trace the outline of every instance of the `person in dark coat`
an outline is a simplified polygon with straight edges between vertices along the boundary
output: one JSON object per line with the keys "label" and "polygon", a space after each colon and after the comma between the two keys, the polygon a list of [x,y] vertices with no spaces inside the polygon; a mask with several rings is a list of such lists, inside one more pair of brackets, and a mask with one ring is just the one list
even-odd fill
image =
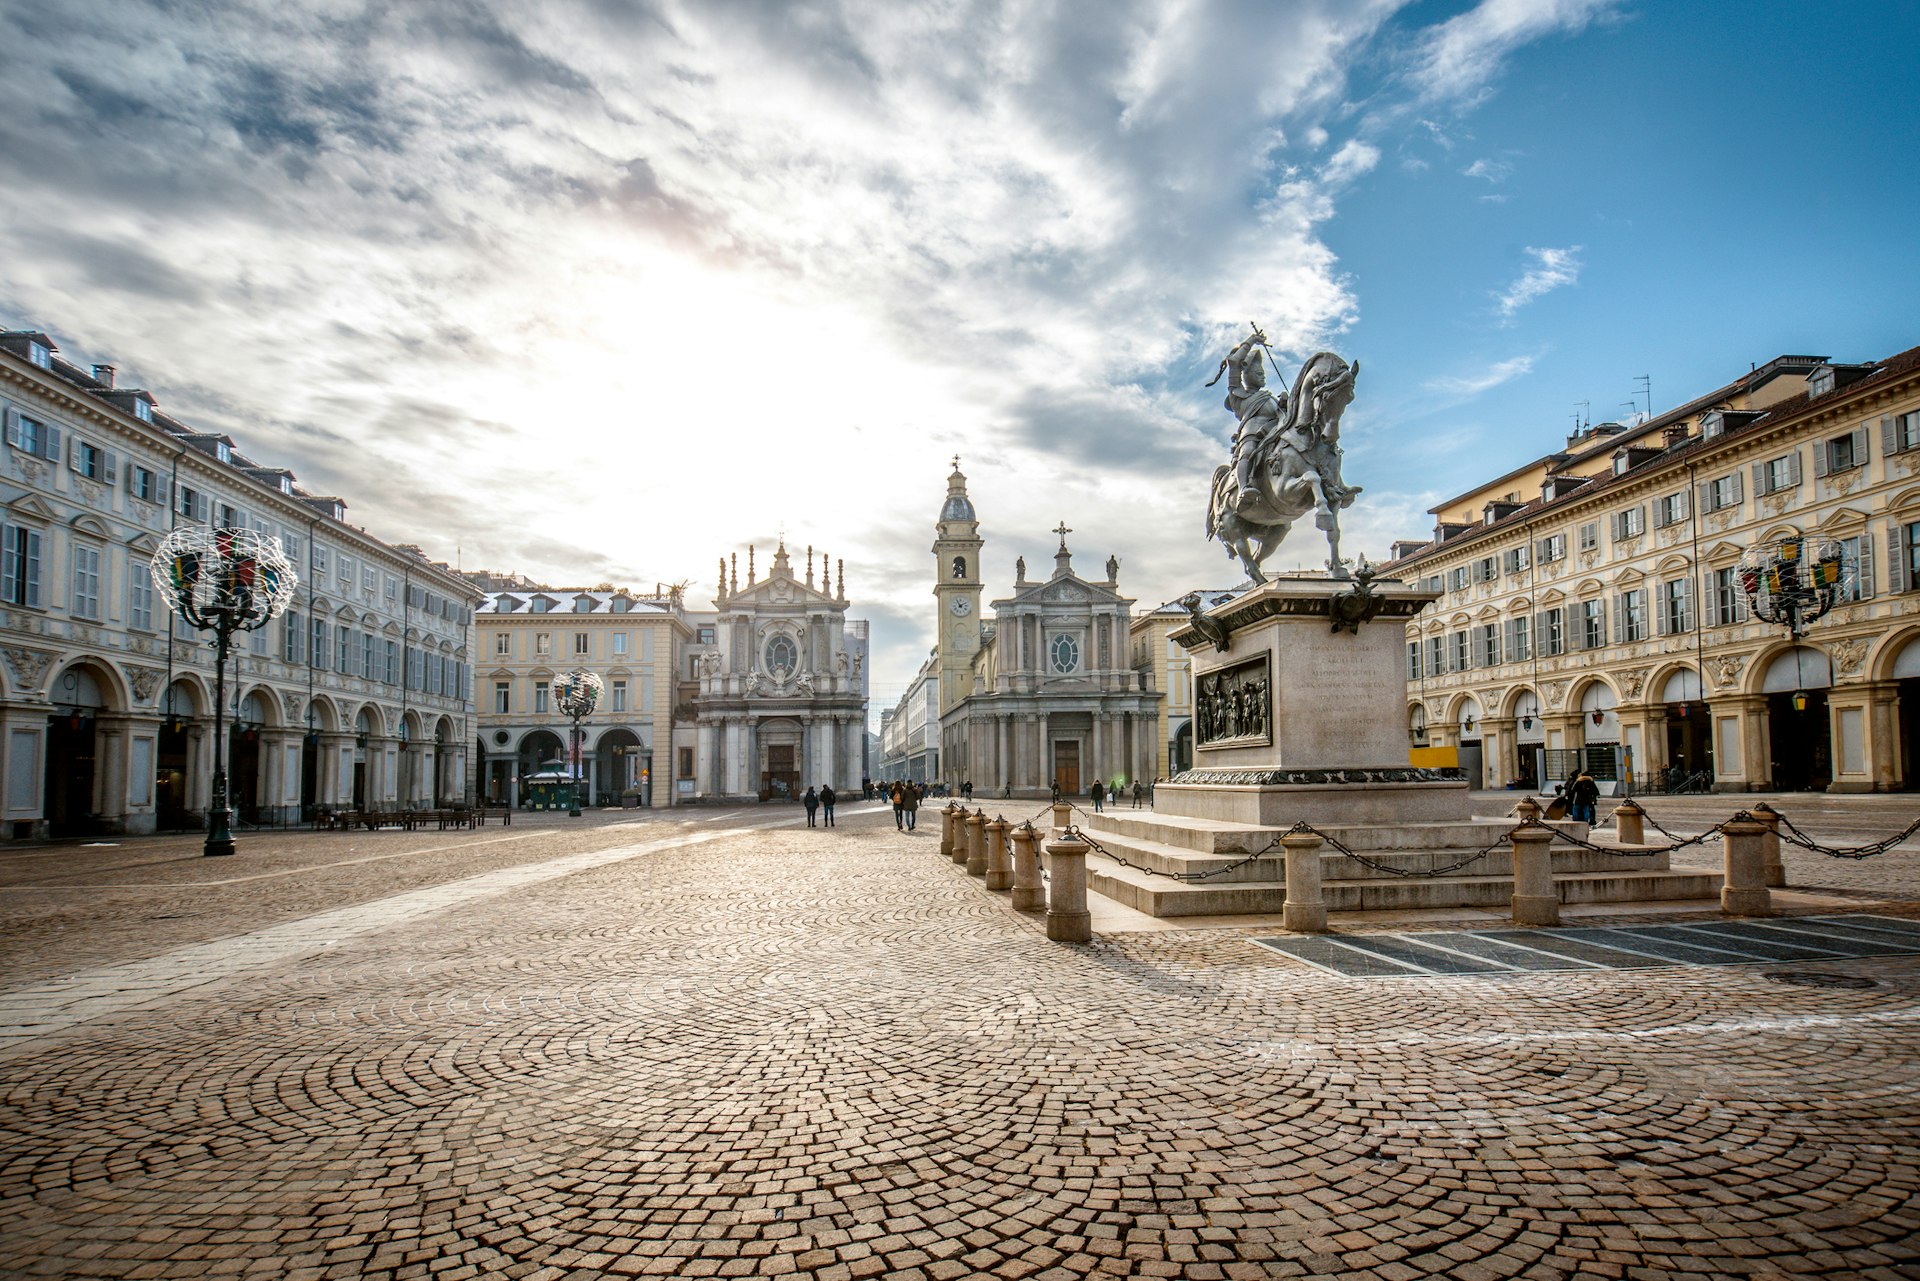
{"label": "person in dark coat", "polygon": [[1145,790],[1141,782],[1137,778],[1132,788],[1132,807],[1136,809],[1140,807],[1141,801]]}
{"label": "person in dark coat", "polygon": [[803,802],[806,813],[808,827],[815,827],[816,811],[820,803],[820,799],[813,787],[809,786],[803,797]]}
{"label": "person in dark coat", "polygon": [[1095,780],[1090,789],[1090,793],[1093,809],[1096,813],[1102,812],[1105,795],[1105,788],[1099,780]]}
{"label": "person in dark coat", "polygon": [[836,802],[836,794],[830,785],[822,785],[819,794],[819,800],[823,813],[824,827],[835,827],[834,807]]}
{"label": "person in dark coat", "polygon": [[902,796],[902,805],[905,821],[905,831],[915,831],[917,813],[920,797],[919,789],[910,781],[904,785]]}
{"label": "person in dark coat", "polygon": [[901,782],[895,782],[891,788],[890,799],[896,822],[896,829],[905,830],[904,791],[909,784]]}
{"label": "person in dark coat", "polygon": [[1599,794],[1598,785],[1589,774],[1582,772],[1569,787],[1571,817],[1578,821],[1584,821],[1591,825],[1597,821],[1597,802]]}
{"label": "person in dark coat", "polygon": [[1060,788],[1057,779],[1051,785],[1051,801],[1056,804],[1060,801]]}

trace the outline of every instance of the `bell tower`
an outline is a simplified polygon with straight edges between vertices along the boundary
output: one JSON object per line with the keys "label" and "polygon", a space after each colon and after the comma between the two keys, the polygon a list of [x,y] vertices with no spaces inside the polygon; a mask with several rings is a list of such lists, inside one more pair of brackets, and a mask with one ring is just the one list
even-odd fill
{"label": "bell tower", "polygon": [[932,549],[936,562],[935,594],[938,604],[938,650],[939,708],[942,716],[971,692],[972,666],[981,644],[981,600],[980,553],[983,543],[978,532],[978,522],[956,454],[948,483],[948,491],[936,525],[936,537]]}

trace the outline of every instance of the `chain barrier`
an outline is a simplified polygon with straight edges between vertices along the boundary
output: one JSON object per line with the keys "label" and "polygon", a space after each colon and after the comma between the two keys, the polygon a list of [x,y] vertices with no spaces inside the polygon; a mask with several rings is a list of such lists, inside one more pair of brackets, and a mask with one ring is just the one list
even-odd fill
{"label": "chain barrier", "polygon": [[[1775,811],[1782,838],[1799,847],[1834,858],[1858,861],[1890,851],[1920,831],[1920,819],[1916,819],[1898,834],[1881,840],[1853,847],[1831,847],[1820,844],[1801,831],[1785,816]],[[1738,817],[1754,817],[1743,811]]]}
{"label": "chain barrier", "polygon": [[1065,833],[1070,837],[1085,843],[1100,854],[1126,868],[1185,883],[1208,880],[1241,868],[1265,856],[1281,844],[1280,838],[1276,838],[1260,850],[1232,863],[1203,872],[1166,872],[1134,863],[1105,847],[1082,829],[1071,825]]}
{"label": "chain barrier", "polygon": [[1499,834],[1491,843],[1465,858],[1443,867],[1425,870],[1397,867],[1358,853],[1337,839],[1305,822],[1298,822],[1288,831],[1310,833],[1341,854],[1377,872],[1405,879],[1448,875],[1473,864],[1486,857],[1511,839],[1513,833],[1529,825],[1544,826],[1536,820],[1527,820]]}
{"label": "chain barrier", "polygon": [[1680,838],[1671,833],[1665,833],[1675,842],[1663,847],[1641,849],[1599,844],[1537,820],[1530,820],[1520,825],[1546,827],[1553,832],[1555,840],[1592,851],[1609,855],[1634,858],[1661,856],[1715,839],[1721,834],[1717,827],[1696,837]]}

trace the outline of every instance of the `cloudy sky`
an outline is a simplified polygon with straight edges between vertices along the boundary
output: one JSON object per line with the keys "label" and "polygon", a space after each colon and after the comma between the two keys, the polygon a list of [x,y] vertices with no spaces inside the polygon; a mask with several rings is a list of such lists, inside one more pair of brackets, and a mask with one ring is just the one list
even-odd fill
{"label": "cloudy sky", "polygon": [[[1060,519],[1089,573],[1117,552],[1125,588],[1147,605],[1239,576],[1201,530],[1206,483],[1234,424],[1204,381],[1249,320],[1259,320],[1288,363],[1326,346],[1362,361],[1359,396],[1347,419],[1350,552],[1428,531],[1430,504],[1552,446],[1574,420],[1625,417],[1645,375],[1661,409],[1787,350],[1870,360],[1920,342],[1915,5],[1713,4],[1642,0],[1267,0],[828,2],[211,0],[0,5],[0,325],[46,328],[73,361],[108,361],[178,415],[350,502],[353,520],[448,559],[568,584],[690,582],[704,600],[721,555],[785,536],[845,561],[848,592],[876,626],[875,706],[895,698],[933,636],[931,533],[951,454],[961,454],[988,541],[989,585],[1004,590],[1016,555],[1045,566]],[[1296,532],[1273,565],[1320,564],[1325,547]]]}

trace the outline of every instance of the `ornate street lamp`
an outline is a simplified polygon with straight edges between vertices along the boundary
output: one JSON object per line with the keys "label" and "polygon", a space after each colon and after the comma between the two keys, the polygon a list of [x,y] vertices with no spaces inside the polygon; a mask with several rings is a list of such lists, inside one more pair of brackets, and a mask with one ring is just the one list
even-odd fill
{"label": "ornate street lamp", "polygon": [[150,559],[150,572],[157,589],[183,621],[197,630],[213,632],[216,663],[214,771],[204,856],[233,855],[224,736],[225,670],[234,633],[257,631],[283,613],[293,598],[298,579],[276,539],[249,530],[190,525],[177,528],[166,536]]}
{"label": "ornate street lamp", "polygon": [[559,677],[554,686],[554,695],[557,707],[573,721],[569,743],[573,788],[570,816],[577,817],[581,815],[580,724],[582,719],[591,714],[604,688],[604,683],[598,675],[580,668]]}
{"label": "ornate street lamp", "polygon": [[1786,627],[1795,642],[1803,638],[1809,626],[1833,609],[1842,587],[1843,569],[1841,549],[1834,541],[1791,538],[1750,548],[1737,565],[1740,584],[1754,618]]}

